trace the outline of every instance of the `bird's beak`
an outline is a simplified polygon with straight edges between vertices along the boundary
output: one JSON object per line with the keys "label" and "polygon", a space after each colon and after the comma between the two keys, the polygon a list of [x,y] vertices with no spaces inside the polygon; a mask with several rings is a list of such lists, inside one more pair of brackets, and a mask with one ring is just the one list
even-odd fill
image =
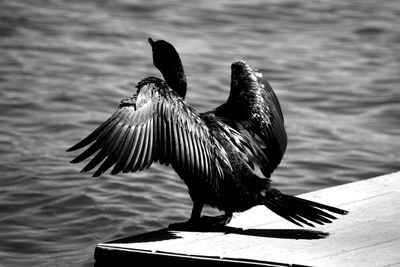
{"label": "bird's beak", "polygon": [[148,41],[151,46],[152,48],[155,42],[150,38],[148,38]]}

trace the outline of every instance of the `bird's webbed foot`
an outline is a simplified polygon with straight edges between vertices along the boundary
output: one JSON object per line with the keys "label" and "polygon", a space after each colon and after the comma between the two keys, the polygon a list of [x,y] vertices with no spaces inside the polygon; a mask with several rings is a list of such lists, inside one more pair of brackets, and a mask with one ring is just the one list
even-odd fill
{"label": "bird's webbed foot", "polygon": [[168,229],[172,230],[185,231],[214,231],[225,227],[230,221],[232,217],[232,213],[226,213],[223,215],[213,217],[209,216],[204,216],[194,219],[192,218],[185,222],[178,223],[174,223],[169,225]]}

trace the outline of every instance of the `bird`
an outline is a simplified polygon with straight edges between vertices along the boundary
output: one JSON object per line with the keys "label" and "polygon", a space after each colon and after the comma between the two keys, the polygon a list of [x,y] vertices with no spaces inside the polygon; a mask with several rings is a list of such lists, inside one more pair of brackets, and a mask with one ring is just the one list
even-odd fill
{"label": "bird", "polygon": [[[186,222],[169,225],[183,227],[213,227],[224,226],[230,222],[234,212],[241,212],[262,204],[281,217],[299,226],[311,226],[329,223],[336,218],[333,214],[346,215],[347,211],[334,207],[282,193],[271,185],[271,175],[281,161],[287,145],[287,139],[282,111],[277,97],[269,84],[264,82],[260,73],[241,60],[232,63],[231,90],[227,102],[209,111],[199,113],[185,101],[187,86],[186,75],[179,55],[173,45],[164,40],[154,41],[148,38],[153,54],[153,64],[161,73],[165,80],[155,77],[147,77],[138,82],[134,95],[122,100],[113,115],[82,140],[66,151],[73,151],[86,148],[83,152],[74,158],[70,163],[78,163],[92,157],[81,172],[86,172],[98,168],[92,176],[97,177],[112,167],[111,174],[141,171],[155,162],[171,166],[186,185],[193,204],[190,217]],[[225,213],[216,217],[201,216],[204,205],[219,209]],[[256,175],[255,168],[260,168],[262,176]]]}

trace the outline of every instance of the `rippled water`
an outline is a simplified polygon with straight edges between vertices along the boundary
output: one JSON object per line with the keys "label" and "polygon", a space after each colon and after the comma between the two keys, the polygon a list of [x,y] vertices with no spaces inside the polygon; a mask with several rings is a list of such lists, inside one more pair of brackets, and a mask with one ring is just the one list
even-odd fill
{"label": "rippled water", "polygon": [[134,93],[131,84],[149,75],[160,76],[153,66],[147,37],[162,38],[172,42],[181,54],[189,82],[187,101],[200,111],[206,111],[225,101],[229,92],[230,64],[237,59],[243,59],[261,71],[280,97],[289,138],[288,149],[280,166],[273,177],[276,185],[283,191],[295,194],[371,177],[399,170],[400,160],[400,27],[400,2],[392,1],[245,1],[241,4],[230,1],[141,1],[129,0],[107,1],[25,1],[0,1],[0,4],[0,195],[0,265],[11,266],[27,265],[62,266],[93,265],[93,249],[98,242],[156,229],[187,218],[190,214],[191,202],[184,186],[171,169],[156,165],[143,173],[114,176],[106,174],[96,179],[79,172],[82,167],[68,164],[75,154],[67,154],[64,150],[79,140],[112,114],[121,99]]}

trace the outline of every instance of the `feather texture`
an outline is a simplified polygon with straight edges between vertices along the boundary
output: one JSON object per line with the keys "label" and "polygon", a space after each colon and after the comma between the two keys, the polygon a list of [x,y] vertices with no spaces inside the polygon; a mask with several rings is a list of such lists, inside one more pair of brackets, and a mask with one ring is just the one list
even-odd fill
{"label": "feather texture", "polygon": [[137,172],[149,167],[154,161],[167,165],[171,164],[174,168],[204,179],[214,187],[218,185],[218,180],[223,178],[223,172],[219,162],[229,165],[226,152],[211,135],[208,128],[195,111],[188,105],[160,79],[152,77],[145,79],[138,84],[137,96],[123,100],[114,114],[84,139],[72,147],[67,151],[74,151],[88,146],[88,148],[70,162],[77,163],[95,155],[81,171],[86,172],[98,167],[92,176],[99,176],[114,165],[111,174],[117,174],[121,172]]}
{"label": "feather texture", "polygon": [[284,125],[284,119],[278,99],[270,85],[262,80],[262,75],[243,61],[239,61],[232,64],[232,73],[231,90],[227,102],[213,110],[216,115],[222,121],[238,131],[248,144],[247,153],[252,162],[259,166],[264,176],[269,178],[280,162],[286,149],[287,143],[287,137]]}

